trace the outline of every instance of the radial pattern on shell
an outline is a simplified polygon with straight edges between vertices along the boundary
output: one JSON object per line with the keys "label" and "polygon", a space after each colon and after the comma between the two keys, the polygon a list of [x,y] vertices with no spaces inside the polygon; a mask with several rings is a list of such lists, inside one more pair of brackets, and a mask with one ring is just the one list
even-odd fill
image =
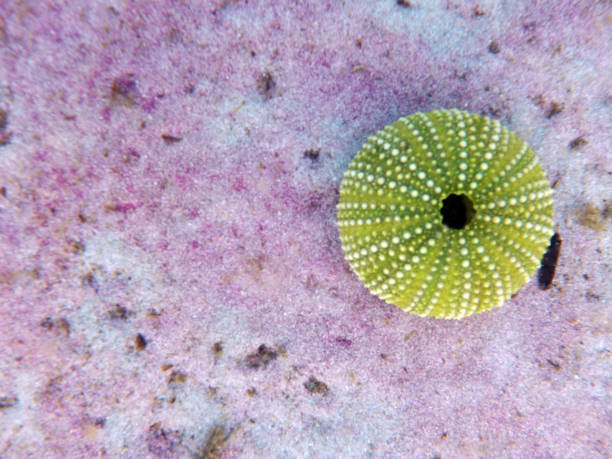
{"label": "radial pattern on shell", "polygon": [[338,206],[338,224],[342,246],[349,264],[372,293],[404,310],[423,316],[460,318],[499,306],[522,287],[536,273],[553,231],[552,190],[534,153],[525,143],[496,120],[458,110],[440,110],[403,117],[369,137],[344,174]]}

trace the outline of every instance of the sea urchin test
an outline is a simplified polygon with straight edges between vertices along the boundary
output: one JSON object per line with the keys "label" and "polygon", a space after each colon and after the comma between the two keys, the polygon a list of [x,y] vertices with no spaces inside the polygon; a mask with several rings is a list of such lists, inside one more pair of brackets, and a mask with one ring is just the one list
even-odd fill
{"label": "sea urchin test", "polygon": [[372,293],[406,311],[423,316],[457,319],[501,305],[535,275],[553,233],[553,213],[552,190],[533,151],[512,132],[493,119],[454,109],[414,114],[400,119],[369,137],[344,174],[337,208],[340,237],[347,261]]}

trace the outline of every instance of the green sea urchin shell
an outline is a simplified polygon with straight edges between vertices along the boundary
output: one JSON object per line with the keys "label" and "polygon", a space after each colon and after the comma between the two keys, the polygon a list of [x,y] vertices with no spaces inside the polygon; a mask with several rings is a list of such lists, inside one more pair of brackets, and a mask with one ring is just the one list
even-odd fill
{"label": "green sea urchin shell", "polygon": [[419,315],[446,318],[460,318],[499,306],[526,283],[536,273],[553,233],[552,190],[533,151],[513,133],[493,119],[453,109],[414,114],[400,119],[369,137],[344,174],[337,208],[340,236],[346,259],[371,292],[402,309]]}

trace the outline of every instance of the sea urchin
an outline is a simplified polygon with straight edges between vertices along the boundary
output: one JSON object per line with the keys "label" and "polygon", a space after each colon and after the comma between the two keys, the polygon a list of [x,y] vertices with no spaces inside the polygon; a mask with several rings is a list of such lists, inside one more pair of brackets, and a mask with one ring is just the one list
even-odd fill
{"label": "sea urchin", "polygon": [[513,133],[494,119],[454,109],[414,114],[400,119],[369,137],[344,174],[337,208],[340,236],[346,259],[372,293],[404,310],[423,316],[457,319],[499,306],[526,283],[536,273],[553,231],[552,190],[533,151]]}

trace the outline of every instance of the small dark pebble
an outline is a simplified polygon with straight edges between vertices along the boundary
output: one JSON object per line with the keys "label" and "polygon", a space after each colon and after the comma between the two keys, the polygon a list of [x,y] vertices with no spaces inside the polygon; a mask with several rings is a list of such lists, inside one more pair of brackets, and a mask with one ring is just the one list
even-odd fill
{"label": "small dark pebble", "polygon": [[81,254],[85,252],[85,247],[83,243],[79,241],[71,241],[70,243],[70,247],[73,253]]}
{"label": "small dark pebble", "polygon": [[323,382],[317,379],[312,375],[305,383],[304,381],[304,386],[308,392],[318,394],[323,396],[327,396],[329,392],[328,386]]}
{"label": "small dark pebble", "polygon": [[97,427],[104,428],[106,424],[106,418],[101,417],[97,417],[99,418],[96,418],[94,423]]}
{"label": "small dark pebble", "polygon": [[578,149],[588,144],[588,142],[584,137],[580,136],[569,142],[569,148],[572,150]]}
{"label": "small dark pebble", "polygon": [[42,320],[40,324],[44,329],[49,330],[55,329],[67,337],[70,333],[70,324],[66,318],[59,318],[54,320],[52,317],[47,317]]}
{"label": "small dark pebble", "polygon": [[140,333],[138,333],[135,338],[135,343],[134,343],[136,351],[142,351],[146,348],[147,344],[147,341],[144,336]]}
{"label": "small dark pebble", "polygon": [[126,320],[129,314],[128,309],[123,306],[117,303],[114,308],[115,309],[110,310],[108,314],[110,319],[117,320]]}
{"label": "small dark pebble", "polygon": [[276,82],[274,78],[270,72],[266,70],[265,72],[258,77],[256,85],[257,85],[257,89],[260,94],[264,96],[264,99],[269,99],[274,96],[276,86]]}
{"label": "small dark pebble", "polygon": [[139,94],[136,85],[136,80],[133,74],[127,74],[113,80],[110,92],[110,106],[124,106],[128,107],[134,104]]}
{"label": "small dark pebble", "polygon": [[233,432],[233,430],[226,429],[225,427],[217,425],[211,428],[207,435],[205,442],[197,457],[206,458],[214,458],[221,457],[227,441]]}
{"label": "small dark pebble", "polygon": [[170,375],[168,380],[168,384],[181,384],[186,382],[187,376],[186,374],[180,371],[174,370]]}
{"label": "small dark pebble", "polygon": [[70,333],[70,325],[69,321],[65,318],[61,317],[55,321],[55,325],[59,331],[63,333],[67,337]]}
{"label": "small dark pebble", "polygon": [[12,136],[12,132],[9,131],[5,132],[1,132],[0,130],[0,146],[3,146],[8,145],[11,141]]}
{"label": "small dark pebble", "polygon": [[16,397],[10,396],[0,396],[0,409],[3,409],[12,407],[17,404],[18,400]]}
{"label": "small dark pebble", "polygon": [[495,40],[494,40],[489,43],[488,48],[487,48],[489,52],[493,54],[497,54],[501,51],[499,43]]}
{"label": "small dark pebble", "polygon": [[8,122],[8,112],[4,110],[0,109],[0,146],[3,146],[9,144],[11,139],[12,133],[7,130]]}
{"label": "small dark pebble", "polygon": [[536,22],[534,21],[530,21],[532,22],[526,22],[522,25],[524,30],[530,32],[534,32],[536,28]]}
{"label": "small dark pebble", "polygon": [[41,326],[42,327],[47,330],[51,330],[54,326],[53,319],[50,317],[46,317],[46,318],[42,320],[40,324]]}
{"label": "small dark pebble", "polygon": [[[181,442],[183,436],[181,432],[174,430],[167,430],[162,427],[161,423],[158,422],[151,425],[146,436],[146,443],[149,451],[156,457],[174,457],[176,456],[175,452]],[[196,456],[199,457],[208,457],[206,456]]]}
{"label": "small dark pebble", "polygon": [[221,341],[218,341],[213,344],[212,348],[215,358],[219,358],[222,356],[223,350],[223,346]]}
{"label": "small dark pebble", "polygon": [[541,261],[541,266],[538,271],[538,284],[540,289],[547,290],[552,286],[552,282],[554,277],[562,241],[558,233],[555,233],[551,238],[549,246]]}
{"label": "small dark pebble", "polygon": [[319,159],[320,153],[320,149],[316,148],[312,148],[314,149],[309,149],[305,151],[304,150],[303,156],[313,161],[315,161]]}
{"label": "small dark pebble", "polygon": [[248,368],[257,369],[261,367],[266,367],[268,363],[274,360],[278,357],[278,353],[275,349],[268,347],[264,344],[261,344],[258,348],[256,352],[250,354],[246,356],[245,363]]}
{"label": "small dark pebble", "polygon": [[480,17],[485,15],[485,12],[478,7],[476,7],[473,9],[472,16],[475,17]]}
{"label": "small dark pebble", "polygon": [[162,134],[161,137],[164,141],[167,144],[171,144],[179,142],[182,140],[182,137],[180,137],[168,134]]}
{"label": "small dark pebble", "polygon": [[546,118],[549,119],[563,111],[563,105],[553,101],[550,105],[548,110],[546,114]]}
{"label": "small dark pebble", "polygon": [[96,293],[98,293],[99,285],[98,281],[95,275],[92,271],[90,271],[84,276],[83,281],[83,285],[91,287]]}

